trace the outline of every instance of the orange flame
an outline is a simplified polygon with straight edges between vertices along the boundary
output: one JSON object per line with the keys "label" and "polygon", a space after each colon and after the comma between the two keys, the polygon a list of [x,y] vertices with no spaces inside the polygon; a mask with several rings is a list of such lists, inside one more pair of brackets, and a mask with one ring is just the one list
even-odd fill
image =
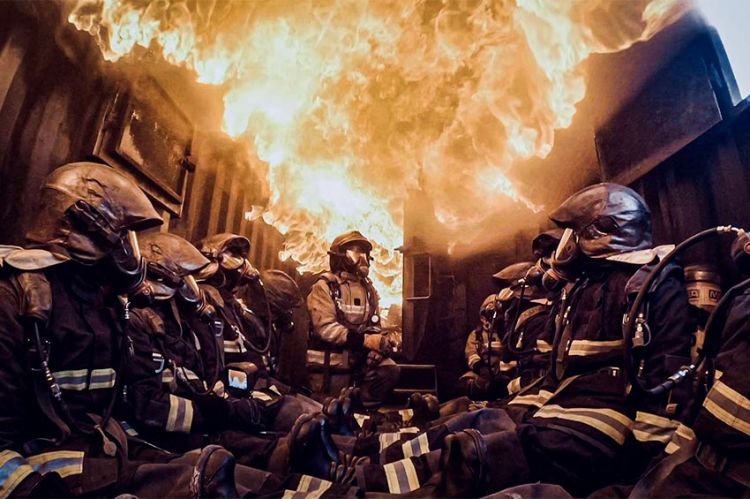
{"label": "orange flame", "polygon": [[374,277],[386,306],[401,302],[400,255],[393,249],[402,244],[402,204],[408,188],[420,188],[433,198],[439,220],[451,226],[474,223],[510,199],[536,211],[542,209],[517,190],[507,172],[518,159],[547,156],[553,147],[555,130],[569,126],[586,88],[580,65],[590,54],[619,51],[654,34],[687,8],[682,0],[633,0],[621,3],[604,0],[530,0],[504,1],[476,0],[256,0],[252,2],[159,0],[150,3],[133,0],[79,0],[68,20],[97,38],[106,60],[115,61],[141,47],[160,51],[166,61],[192,69],[200,82],[224,86],[224,130],[232,137],[251,135],[258,156],[268,164],[271,198],[263,217],[287,236],[282,257],[292,256],[306,270],[317,271],[325,268],[327,243],[343,230],[358,229],[376,242]]}

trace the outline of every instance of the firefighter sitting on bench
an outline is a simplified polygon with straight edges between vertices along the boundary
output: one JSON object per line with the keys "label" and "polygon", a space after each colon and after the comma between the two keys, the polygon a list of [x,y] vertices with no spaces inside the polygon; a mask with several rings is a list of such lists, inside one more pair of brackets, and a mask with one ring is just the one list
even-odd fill
{"label": "firefighter sitting on bench", "polygon": [[377,293],[368,276],[372,243],[357,231],[351,231],[335,238],[330,248],[330,272],[325,273],[315,282],[307,299],[307,304],[311,319],[311,328],[307,356],[308,378],[311,389],[316,393],[337,394],[346,386],[358,385],[359,400],[364,408],[375,408],[384,402],[398,381],[400,368],[388,357],[394,348],[394,342],[381,332]]}

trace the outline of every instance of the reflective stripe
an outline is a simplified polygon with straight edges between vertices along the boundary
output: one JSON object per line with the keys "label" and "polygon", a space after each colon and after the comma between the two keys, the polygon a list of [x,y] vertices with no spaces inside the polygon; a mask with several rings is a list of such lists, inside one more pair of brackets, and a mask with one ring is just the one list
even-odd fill
{"label": "reflective stripe", "polygon": [[61,389],[77,391],[82,391],[87,389],[104,389],[114,387],[116,379],[116,373],[114,369],[110,368],[103,368],[101,369],[95,369],[90,371],[85,369],[57,371],[52,373],[54,377]]}
{"label": "reflective stripe", "polygon": [[541,390],[538,393],[534,393],[526,395],[518,395],[508,402],[509,405],[527,405],[531,406],[540,407],[546,403],[552,396],[554,393],[546,390]]}
{"label": "reflective stripe", "polygon": [[264,401],[269,401],[273,400],[273,397],[261,391],[253,391],[251,394],[252,398]]}
{"label": "reflective stripe", "polygon": [[[312,364],[325,365],[325,352],[321,351],[313,350],[307,350],[307,363]],[[340,353],[336,353],[332,352],[330,355],[330,364],[333,366],[339,366],[344,365],[345,361],[344,355]]]}
{"label": "reflective stripe", "polygon": [[29,475],[34,472],[33,468],[28,464],[23,456],[11,450],[5,450],[0,453],[0,498],[8,497],[23,480]]}
{"label": "reflective stripe", "polygon": [[174,376],[170,368],[166,368],[162,371],[161,382],[167,384],[171,384],[174,380]]}
{"label": "reflective stripe", "polygon": [[402,447],[403,454],[405,458],[412,457],[417,457],[430,451],[429,446],[428,438],[426,433],[421,433],[419,436],[403,444]]}
{"label": "reflective stripe", "polygon": [[165,428],[168,432],[178,432],[189,433],[192,425],[193,415],[193,402],[187,399],[170,394],[169,396],[170,406],[168,417]]}
{"label": "reflective stripe", "polygon": [[500,350],[502,347],[502,343],[499,341],[491,341],[488,347],[494,350]]}
{"label": "reflective stripe", "polygon": [[619,444],[623,444],[628,433],[632,428],[635,422],[626,416],[614,410],[610,409],[578,408],[565,408],[558,405],[549,405],[541,408],[531,417],[550,418],[554,418],[572,421],[583,424],[595,429],[611,438]]}
{"label": "reflective stripe", "polygon": [[326,490],[306,491],[302,492],[298,491],[294,491],[287,489],[285,489],[282,499],[316,499],[322,497]]}
{"label": "reflective stripe", "polygon": [[671,454],[685,446],[692,446],[697,444],[696,436],[692,429],[680,423],[672,436],[672,440],[667,445],[665,449],[665,453]]}
{"label": "reflective stripe", "polygon": [[322,493],[329,489],[332,485],[332,482],[318,478],[307,475],[302,475],[298,485],[295,491],[302,492],[311,492],[316,491]]}
{"label": "reflective stripe", "polygon": [[467,363],[471,369],[474,365],[475,364],[481,361],[481,357],[479,355],[475,354],[471,354],[468,359]]}
{"label": "reflective stripe", "polygon": [[641,442],[659,442],[663,444],[667,444],[672,439],[672,435],[678,426],[679,423],[668,418],[649,413],[637,411],[633,429],[633,435],[635,439]]}
{"label": "reflective stripe", "polygon": [[420,432],[421,430],[417,427],[412,426],[410,427],[406,427],[399,429],[399,433],[402,434],[415,434]]}
{"label": "reflective stripe", "polygon": [[55,451],[34,455],[27,458],[28,463],[33,467],[33,469],[41,474],[52,472],[58,473],[62,478],[83,473],[83,468],[84,452],[80,451]]}
{"label": "reflective stripe", "polygon": [[121,421],[120,424],[125,431],[129,436],[135,437],[139,435],[137,431],[133,428],[130,425],[130,424],[125,421]]}
{"label": "reflective stripe", "polygon": [[413,418],[413,410],[411,409],[403,409],[398,411],[401,417],[403,423],[405,423],[409,421]]}
{"label": "reflective stripe", "polygon": [[370,417],[366,415],[355,413],[354,418],[357,423],[360,427],[361,428],[363,428],[365,422],[370,419]]}
{"label": "reflective stripe", "polygon": [[536,350],[541,353],[547,353],[552,351],[552,347],[551,344],[546,341],[542,340],[537,340],[536,343]]}
{"label": "reflective stripe", "polygon": [[420,485],[419,480],[417,476],[415,467],[410,459],[402,460],[387,464],[383,466],[390,493],[406,493],[417,489]]}
{"label": "reflective stripe", "polygon": [[361,316],[366,312],[366,307],[362,305],[350,305],[342,303],[339,303],[339,309],[346,314],[353,314]]}
{"label": "reflective stripe", "polygon": [[519,392],[521,388],[521,377],[517,377],[513,379],[507,384],[507,389],[510,395]]}
{"label": "reflective stripe", "polygon": [[499,370],[502,371],[509,371],[517,367],[517,363],[516,361],[512,361],[507,363],[501,361],[499,364]]}
{"label": "reflective stripe", "polygon": [[386,448],[392,444],[400,439],[400,433],[396,432],[385,432],[380,434],[378,438],[379,440],[379,447],[380,453]]}
{"label": "reflective stripe", "polygon": [[61,389],[81,391],[81,390],[85,390],[89,372],[89,369],[80,369],[78,370],[67,370],[54,372],[52,373],[54,377]]}
{"label": "reflective stripe", "polygon": [[608,353],[617,350],[624,348],[624,340],[620,339],[621,340],[604,341],[582,340],[572,340],[569,351],[569,355],[574,356],[584,356]]}
{"label": "reflective stripe", "polygon": [[716,380],[713,386],[709,392],[703,404],[704,408],[715,417],[732,428],[747,435],[750,435],[750,400],[720,380]]}
{"label": "reflective stripe", "polygon": [[244,345],[244,342],[239,338],[233,340],[224,340],[223,343],[225,353],[245,353],[247,350]]}
{"label": "reflective stripe", "polygon": [[114,369],[110,368],[106,368],[104,369],[95,369],[91,371],[91,375],[89,385],[89,390],[98,389],[105,389],[114,387],[116,379],[116,373]]}

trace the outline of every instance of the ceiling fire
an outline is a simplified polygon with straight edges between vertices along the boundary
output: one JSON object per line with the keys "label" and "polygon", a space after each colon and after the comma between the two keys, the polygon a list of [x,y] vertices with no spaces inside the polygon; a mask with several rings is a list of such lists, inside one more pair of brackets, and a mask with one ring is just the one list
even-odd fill
{"label": "ceiling fire", "polygon": [[190,1],[78,0],[68,20],[97,39],[107,61],[139,57],[147,50],[160,52],[166,62],[193,70],[199,82],[219,86],[224,99],[223,128],[230,137],[245,137],[266,164],[270,200],[261,215],[286,235],[285,257],[290,256],[301,263],[301,270],[319,271],[327,264],[327,242],[342,231],[358,229],[376,242],[373,276],[385,306],[401,301],[401,257],[395,248],[402,244],[402,205],[409,189],[421,189],[433,201],[438,219],[448,227],[474,224],[508,203],[519,203],[532,211],[542,210],[541,201],[527,198],[509,170],[516,161],[549,155],[557,130],[569,126],[587,87],[580,65],[590,54],[620,51],[653,35],[688,9],[682,0],[409,0],[320,0]]}

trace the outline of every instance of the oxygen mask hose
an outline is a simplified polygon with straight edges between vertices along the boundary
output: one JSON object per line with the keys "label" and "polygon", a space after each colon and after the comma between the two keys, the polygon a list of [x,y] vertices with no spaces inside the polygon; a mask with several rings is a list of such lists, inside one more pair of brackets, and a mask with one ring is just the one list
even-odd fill
{"label": "oxygen mask hose", "polygon": [[[654,396],[662,394],[670,390],[693,374],[705,358],[705,348],[695,363],[682,367],[663,382],[653,387],[646,387],[638,375],[638,370],[635,366],[633,353],[634,345],[634,335],[637,325],[647,328],[647,319],[641,309],[652,286],[664,268],[687,249],[711,237],[728,234],[739,235],[743,229],[728,225],[713,227],[699,232],[680,243],[655,266],[646,278],[631,306],[626,317],[623,322],[623,336],[625,343],[625,364],[632,387],[639,392]],[[709,327],[715,321],[711,320],[719,309],[725,307],[728,302],[724,300],[732,293],[727,293],[716,308],[709,319],[705,332],[705,341],[708,345],[710,332]]]}

